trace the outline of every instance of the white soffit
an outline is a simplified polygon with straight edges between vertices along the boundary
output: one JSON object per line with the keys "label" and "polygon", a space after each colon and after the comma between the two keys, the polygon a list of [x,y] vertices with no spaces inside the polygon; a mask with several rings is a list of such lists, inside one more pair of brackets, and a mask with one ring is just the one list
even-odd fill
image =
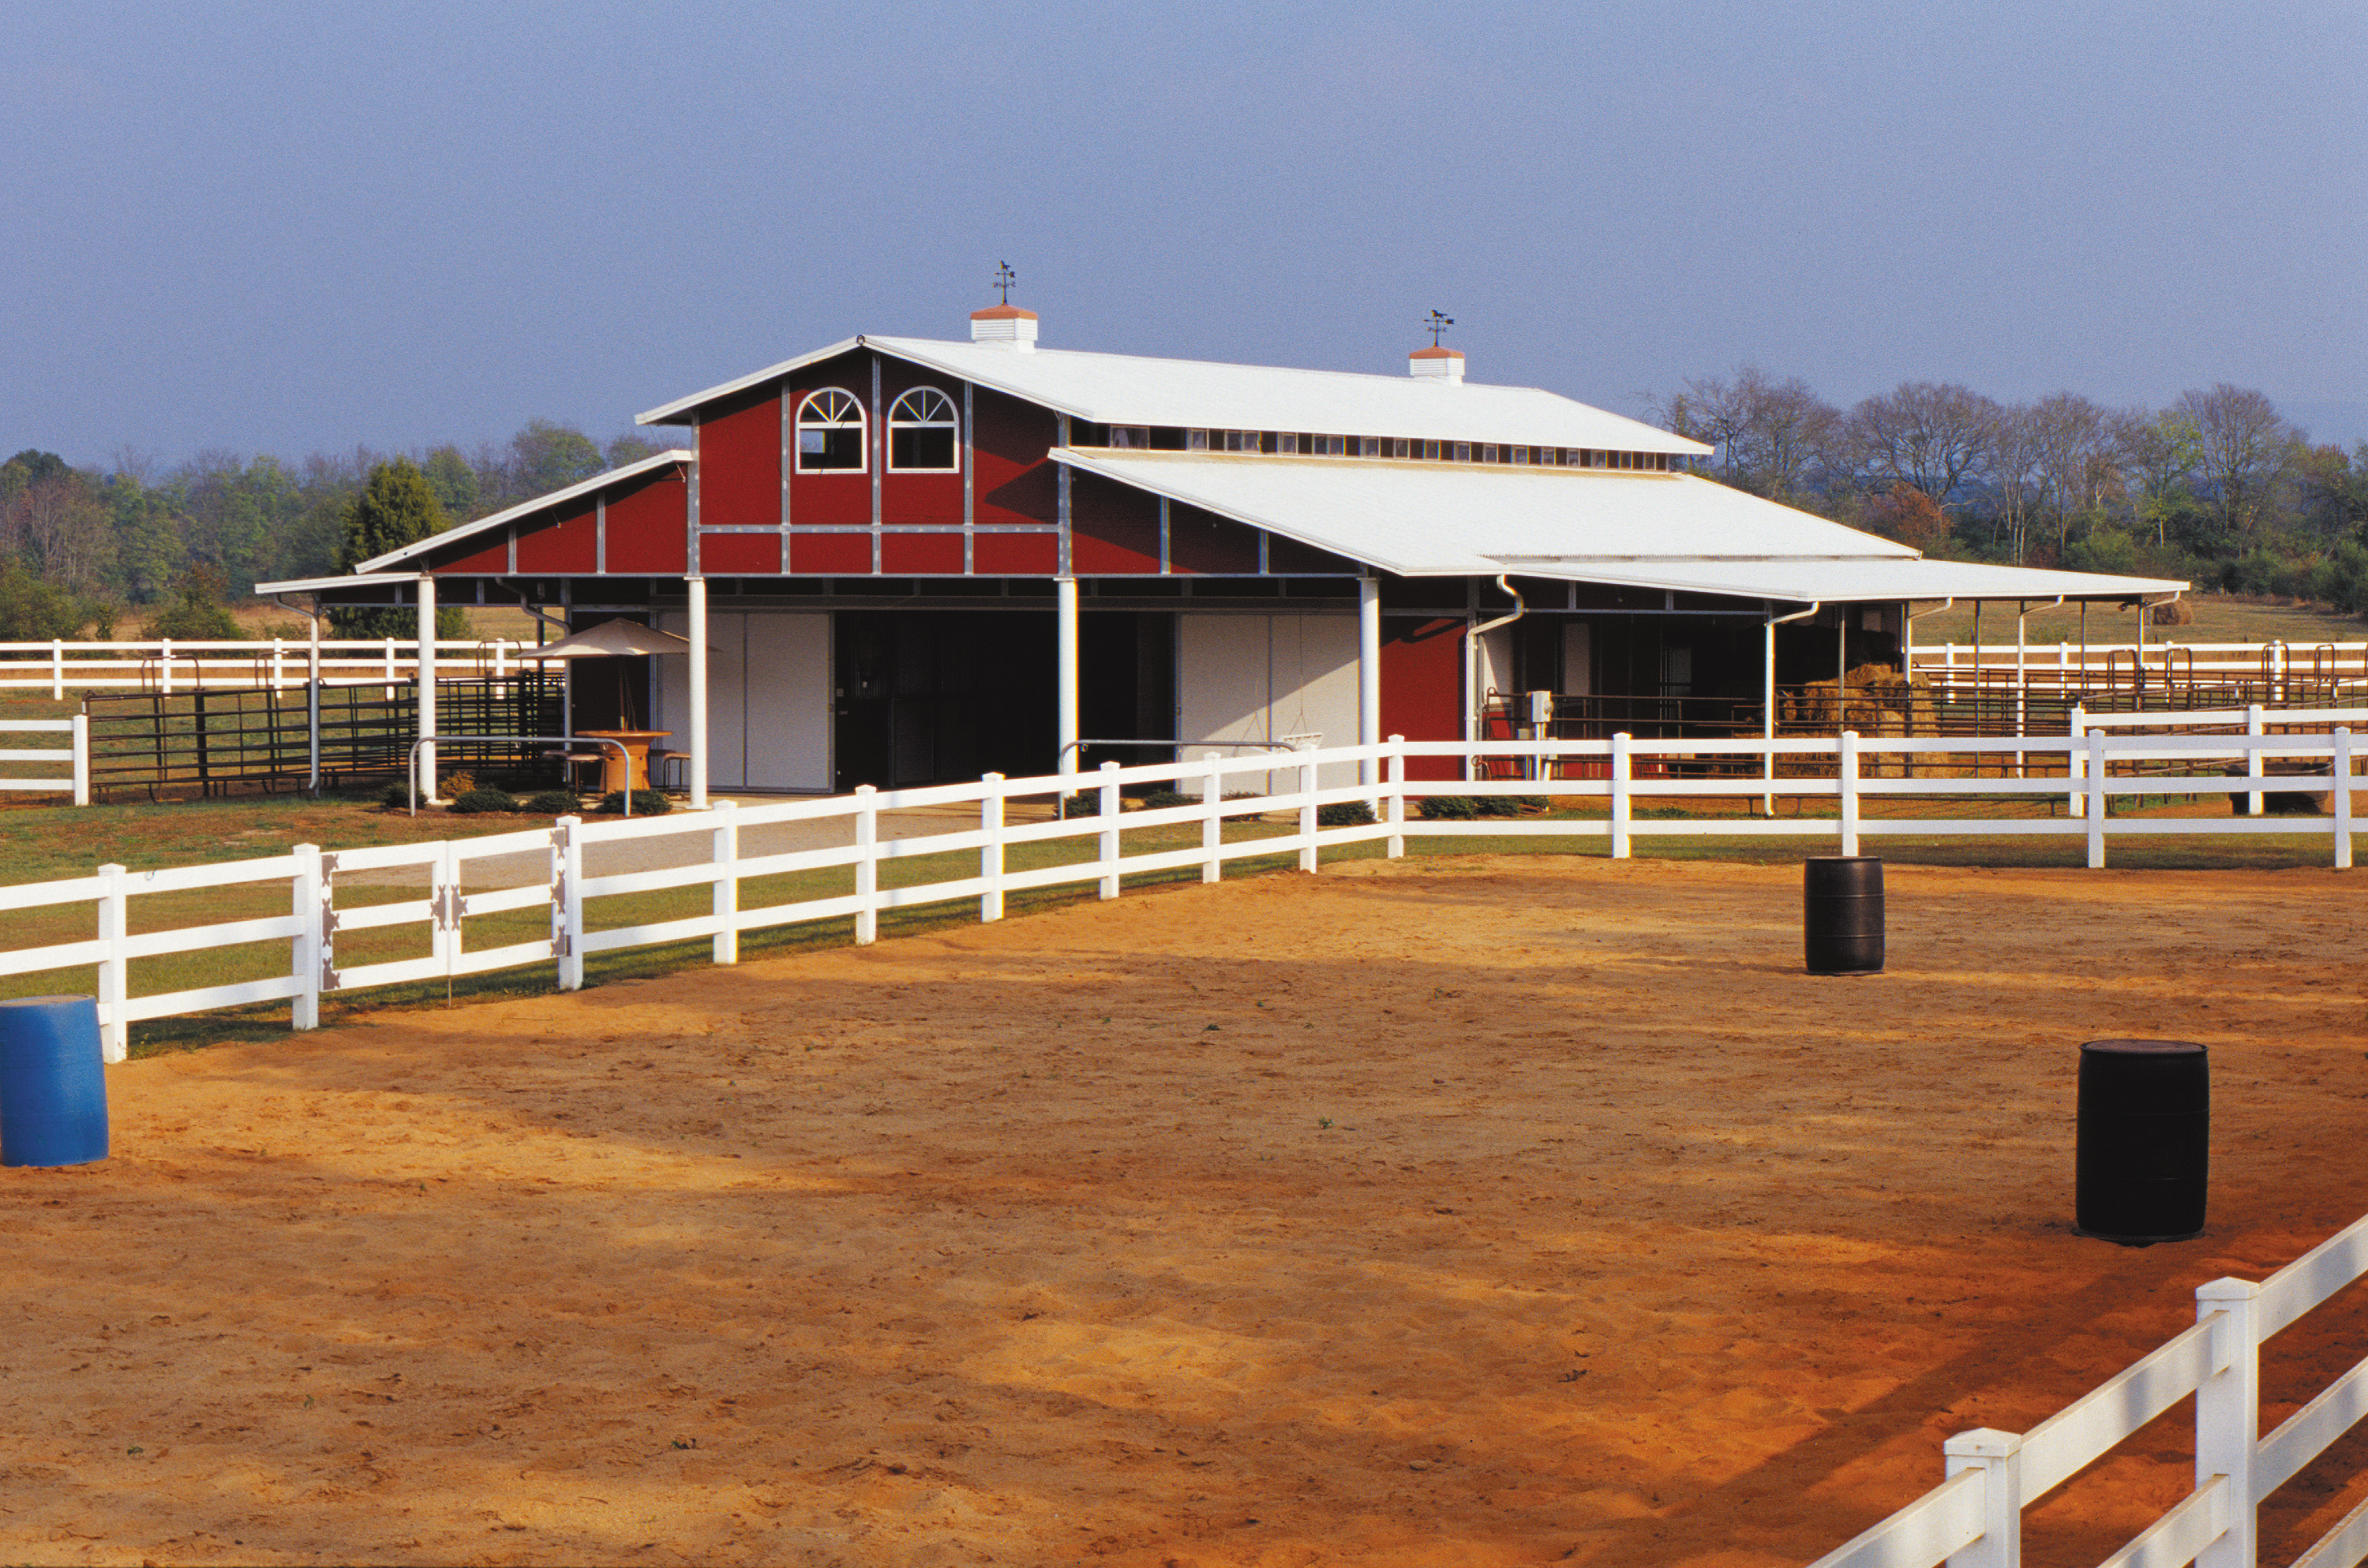
{"label": "white soffit", "polygon": [[2185,582],[2021,568],[1937,560],[1876,561],[1671,562],[1649,563],[1580,563],[1521,557],[1498,558],[1498,569],[1511,574],[1790,602],[1899,602],[1945,599],[2040,602],[2091,600],[2123,603],[2175,597],[2189,586]]}
{"label": "white soffit", "polygon": [[640,415],[642,424],[682,423],[702,404],[785,376],[804,366],[857,348],[870,348],[1095,423],[1225,429],[1248,429],[1707,455],[1708,446],[1543,390],[1383,375],[1228,364],[1042,348],[1030,353],[975,343],[890,337],[860,337],[792,359]]}

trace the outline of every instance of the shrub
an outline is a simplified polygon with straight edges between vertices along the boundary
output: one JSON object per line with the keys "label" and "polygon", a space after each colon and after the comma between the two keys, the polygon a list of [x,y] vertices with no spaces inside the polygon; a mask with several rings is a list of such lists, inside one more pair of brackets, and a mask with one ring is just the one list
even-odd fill
{"label": "shrub", "polygon": [[1420,806],[1420,815],[1427,820],[1471,820],[1478,814],[1474,800],[1468,797],[1439,795],[1424,797]]}
{"label": "shrub", "polygon": [[[671,810],[671,802],[659,790],[643,789],[632,791],[632,815],[663,815]],[[611,791],[602,799],[600,812],[615,814],[623,812],[624,798],[621,791]]]}
{"label": "shrub", "polygon": [[1169,790],[1152,790],[1142,798],[1142,807],[1146,810],[1163,810],[1199,804],[1198,797]]}
{"label": "shrub", "polygon": [[463,814],[505,813],[518,812],[520,803],[506,791],[486,788],[474,788],[462,792],[452,799],[450,809],[456,813]]}
{"label": "shrub", "polygon": [[1474,801],[1474,815],[1490,817],[1505,817],[1520,815],[1531,811],[1542,812],[1548,809],[1550,803],[1545,796],[1486,796]]}
{"label": "shrub", "polygon": [[1333,827],[1367,825],[1374,823],[1376,819],[1371,806],[1361,800],[1330,804],[1319,807],[1316,813],[1319,825]]}
{"label": "shrub", "polygon": [[580,801],[576,795],[568,790],[550,790],[533,794],[523,802],[523,809],[528,812],[556,816],[574,813],[580,808]]}
{"label": "shrub", "polygon": [[1098,793],[1078,793],[1063,797],[1061,802],[1061,816],[1065,819],[1070,818],[1099,815],[1099,802]]}
{"label": "shrub", "polygon": [[384,809],[401,811],[418,803],[407,782],[397,781],[385,785],[379,797],[379,803]]}

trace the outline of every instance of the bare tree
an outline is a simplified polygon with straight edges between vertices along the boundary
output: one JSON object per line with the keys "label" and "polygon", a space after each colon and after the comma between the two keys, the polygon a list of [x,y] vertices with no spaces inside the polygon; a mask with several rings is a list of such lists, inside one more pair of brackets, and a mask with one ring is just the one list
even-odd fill
{"label": "bare tree", "polygon": [[2173,407],[2192,423],[2195,435],[2198,472],[2210,489],[2224,527],[2233,539],[2248,541],[2256,533],[2272,491],[2293,471],[2304,445],[2303,432],[2279,415],[2272,401],[2261,392],[2221,382],[2207,391],[2184,392]]}
{"label": "bare tree", "polygon": [[1797,494],[1810,464],[1829,440],[1842,415],[1797,377],[1776,381],[1756,366],[1744,366],[1731,381],[1711,377],[1688,380],[1684,391],[1665,401],[1655,400],[1655,411],[1671,429],[1718,448],[1717,472],[1725,483],[1777,499]]}
{"label": "bare tree", "polygon": [[2067,547],[2070,517],[2100,509],[2123,487],[2119,451],[2112,412],[2081,394],[2062,392],[2042,400],[2025,410],[2041,490],[2041,505],[2054,521],[2058,551]]}
{"label": "bare tree", "polygon": [[1998,409],[1983,472],[1998,500],[1999,523],[2006,533],[2009,548],[2017,562],[2026,558],[2032,519],[2044,505],[2047,483],[2043,463],[2044,443],[2041,416],[2034,404],[2018,403]]}
{"label": "bare tree", "polygon": [[1945,508],[1963,482],[1985,459],[1995,437],[2000,409],[1993,401],[1957,383],[1907,382],[1888,393],[1865,398],[1849,415],[1849,435],[1863,464],[1878,477],[1909,483]]}

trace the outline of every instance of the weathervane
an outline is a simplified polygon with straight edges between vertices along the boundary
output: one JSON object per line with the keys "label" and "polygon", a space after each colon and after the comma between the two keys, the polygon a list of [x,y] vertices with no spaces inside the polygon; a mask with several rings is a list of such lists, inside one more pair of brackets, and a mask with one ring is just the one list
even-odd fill
{"label": "weathervane", "polygon": [[1434,309],[1424,324],[1425,329],[1431,333],[1434,347],[1440,347],[1440,340],[1445,329],[1454,324],[1453,318],[1445,315]]}
{"label": "weathervane", "polygon": [[1001,298],[1000,303],[1008,306],[1009,302],[1009,293],[1017,279],[1017,276],[1007,261],[999,263],[994,285],[998,289]]}

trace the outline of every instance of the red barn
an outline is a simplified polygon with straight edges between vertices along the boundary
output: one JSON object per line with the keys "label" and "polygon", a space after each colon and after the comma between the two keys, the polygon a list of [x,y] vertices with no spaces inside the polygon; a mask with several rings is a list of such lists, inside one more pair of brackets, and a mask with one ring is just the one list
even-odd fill
{"label": "red barn", "polygon": [[[1233,743],[1460,738],[1477,732],[1492,694],[1554,692],[1564,723],[1666,733],[1670,724],[1759,728],[1773,683],[1830,676],[1839,661],[1898,660],[1912,600],[2135,600],[2175,595],[2184,584],[1946,562],[1683,472],[1702,444],[1541,390],[1471,383],[1454,349],[1417,349],[1403,375],[1362,375],[1039,349],[1034,313],[1005,304],[974,312],[968,343],[860,335],[660,406],[640,422],[688,428],[689,445],[365,563],[352,576],[263,585],[332,602],[406,604],[521,605],[570,630],[622,615],[688,635],[694,653],[633,668],[622,699],[689,754],[693,800],[712,790],[820,791],[1061,769]],[[614,676],[576,681],[575,728],[618,719]]]}

